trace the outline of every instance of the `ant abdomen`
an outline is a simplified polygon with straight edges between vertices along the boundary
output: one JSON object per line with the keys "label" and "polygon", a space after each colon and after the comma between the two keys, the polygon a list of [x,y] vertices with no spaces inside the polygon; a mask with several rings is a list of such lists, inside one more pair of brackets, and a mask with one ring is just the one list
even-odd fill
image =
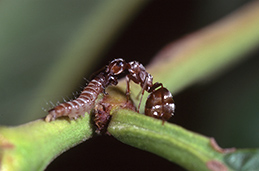
{"label": "ant abdomen", "polygon": [[161,120],[165,121],[169,120],[174,113],[175,109],[175,105],[174,102],[173,97],[169,90],[163,87],[160,88],[152,92],[148,97],[145,108],[145,115],[153,117],[159,119],[163,119]]}

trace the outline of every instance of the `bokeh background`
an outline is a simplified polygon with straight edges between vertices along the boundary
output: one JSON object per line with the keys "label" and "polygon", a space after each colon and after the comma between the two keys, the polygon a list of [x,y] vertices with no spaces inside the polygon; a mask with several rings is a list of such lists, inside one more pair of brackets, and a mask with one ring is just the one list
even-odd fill
{"label": "bokeh background", "polygon": [[[229,14],[250,1],[247,0],[221,0],[217,1],[203,0],[156,0],[139,2],[125,10],[119,5],[127,2],[117,0],[108,2],[103,0],[73,0],[66,1],[50,0],[40,1],[26,0],[21,2],[9,1],[0,1],[0,87],[1,91],[0,102],[0,125],[17,125],[31,121],[46,115],[42,108],[49,109],[52,105],[47,105],[50,101],[54,103],[67,97],[72,98],[72,92],[79,91],[85,84],[83,77],[88,78],[92,73],[105,65],[108,61],[121,56],[127,61],[136,60],[146,65],[165,45],[214,22]],[[230,68],[224,73],[195,85],[191,86],[174,96],[176,103],[176,113],[171,122],[198,133],[211,137],[215,137],[220,146],[225,147],[251,148],[258,147],[259,141],[259,76],[259,49],[247,54],[249,58],[241,63]],[[167,169],[184,170],[178,166],[153,154],[125,145],[110,136],[100,136],[91,139],[73,148],[56,159],[46,170],[144,170]],[[109,4],[112,13],[102,21],[102,13]],[[89,55],[95,55],[94,59]],[[72,59],[68,63],[66,59]]]}

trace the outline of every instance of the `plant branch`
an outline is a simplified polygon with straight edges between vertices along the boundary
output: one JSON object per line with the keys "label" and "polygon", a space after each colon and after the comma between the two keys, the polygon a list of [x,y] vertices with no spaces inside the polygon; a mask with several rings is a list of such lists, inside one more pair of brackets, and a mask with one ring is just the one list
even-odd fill
{"label": "plant branch", "polygon": [[40,119],[29,123],[14,127],[0,127],[0,170],[4,171],[27,170],[44,170],[49,163],[60,154],[78,144],[92,137],[94,129],[92,127],[90,115],[86,114],[85,118],[80,118],[76,120],[59,119],[54,122],[47,123],[44,119]]}
{"label": "plant branch", "polygon": [[174,162],[189,170],[200,171],[204,171],[208,170],[217,171],[246,170],[258,170],[259,166],[259,150],[252,149],[242,150],[237,150],[233,148],[227,149],[222,149],[217,145],[215,140],[190,131],[176,125],[165,122],[163,125],[161,120],[160,120],[145,116],[129,110],[114,110],[112,113],[112,119],[108,128],[109,133],[122,142],[135,147],[158,155],[172,162]]}
{"label": "plant branch", "polygon": [[200,171],[207,170],[206,163],[211,160],[216,160],[222,163],[223,156],[222,154],[214,150],[210,144],[210,139],[186,130],[176,125],[166,122],[162,125],[162,121],[142,115],[126,110],[119,110],[112,113],[113,117],[108,129],[108,130],[114,137],[123,142],[132,146],[151,152],[163,157],[172,162],[175,162],[187,169]]}

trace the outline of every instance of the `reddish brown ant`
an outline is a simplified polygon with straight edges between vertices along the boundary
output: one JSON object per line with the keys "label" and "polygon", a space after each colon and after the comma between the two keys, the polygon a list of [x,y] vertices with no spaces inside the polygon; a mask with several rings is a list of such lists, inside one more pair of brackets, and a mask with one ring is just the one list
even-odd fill
{"label": "reddish brown ant", "polygon": [[[145,115],[151,116],[155,118],[161,119],[164,121],[163,122],[167,120],[173,115],[175,108],[174,99],[173,101],[172,94],[165,88],[164,88],[162,83],[157,82],[153,84],[153,77],[148,73],[143,65],[136,61],[134,61],[127,63],[125,61],[124,64],[126,63],[126,67],[123,64],[123,68],[127,70],[130,73],[126,75],[127,88],[126,91],[127,99],[129,98],[130,92],[130,88],[129,84],[130,80],[140,85],[142,88],[140,101],[138,107],[138,113],[141,104],[142,98],[144,94],[144,91],[151,93],[148,98],[146,102],[145,111]],[[159,87],[161,86],[162,87],[156,90],[155,89]]]}
{"label": "reddish brown ant", "polygon": [[[122,61],[120,67],[121,65],[121,70],[126,70],[129,72],[126,76],[127,87],[126,91],[127,99],[129,99],[130,91],[130,80],[140,85],[142,88],[140,101],[138,107],[138,113],[140,107],[144,91],[151,93],[148,98],[146,102],[145,111],[145,115],[153,117],[158,119],[162,119],[164,121],[163,122],[168,120],[174,113],[175,107],[174,101],[172,97],[172,94],[165,88],[164,88],[162,83],[157,82],[153,84],[153,77],[148,73],[143,65],[136,61],[134,61],[127,63],[122,59],[119,59]],[[161,86],[162,87],[156,90],[155,89],[159,87]]]}

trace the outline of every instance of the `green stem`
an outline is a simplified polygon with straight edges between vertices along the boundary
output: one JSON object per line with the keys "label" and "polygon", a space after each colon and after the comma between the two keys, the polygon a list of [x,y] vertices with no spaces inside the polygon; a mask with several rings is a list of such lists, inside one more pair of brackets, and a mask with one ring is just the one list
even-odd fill
{"label": "green stem", "polygon": [[188,86],[201,81],[205,78],[211,78],[216,74],[221,73],[227,69],[248,57],[246,54],[257,48],[259,43],[259,1],[252,1],[224,18],[210,25],[179,40],[168,45],[158,53],[147,68],[150,73],[154,76],[155,80],[163,82],[165,86],[173,90],[173,92],[178,92]]}
{"label": "green stem", "polygon": [[156,154],[189,170],[198,171],[208,171],[206,170],[219,171],[244,170],[259,170],[259,149],[242,149],[236,150],[235,148],[223,149],[217,145],[215,140],[187,130],[177,125],[166,122],[164,123],[160,120],[145,116],[129,110],[120,109],[122,110],[114,110],[111,114],[113,116],[108,128],[109,133],[124,143],[149,152]]}
{"label": "green stem", "polygon": [[210,139],[201,135],[194,133],[183,128],[179,126],[165,122],[163,125],[161,120],[156,119],[144,116],[134,112],[127,110],[117,110],[112,113],[112,120],[108,128],[109,133],[111,133],[114,137],[123,142],[130,145],[150,152],[158,155],[165,158],[170,161],[175,162],[187,169],[200,171],[204,170],[208,170],[207,163],[212,160],[216,160],[220,163],[224,163],[223,160],[223,154],[215,150],[211,144]]}
{"label": "green stem", "polygon": [[79,119],[70,121],[62,119],[47,123],[42,119],[37,120],[26,124],[15,127],[0,127],[0,171],[14,171],[18,170],[22,171],[33,170],[44,170],[49,163],[60,154],[78,144],[92,137],[93,131],[90,121],[90,117],[87,113],[84,118],[79,118]]}

